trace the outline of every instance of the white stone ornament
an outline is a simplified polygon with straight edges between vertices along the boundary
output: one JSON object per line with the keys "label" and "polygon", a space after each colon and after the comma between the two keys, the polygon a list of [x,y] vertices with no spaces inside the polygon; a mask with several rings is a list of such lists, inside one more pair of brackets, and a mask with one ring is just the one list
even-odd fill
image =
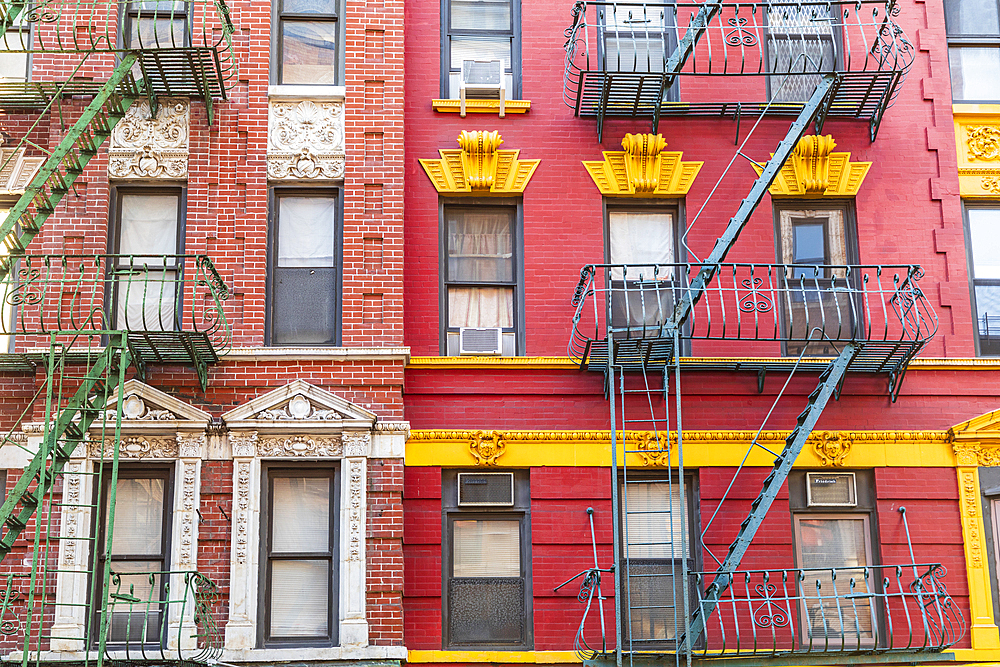
{"label": "white stone ornament", "polygon": [[187,178],[188,168],[190,112],[190,100],[165,98],[160,101],[155,119],[153,118],[148,101],[137,101],[127,110],[125,117],[113,128],[110,140],[108,172],[111,178],[134,179],[182,180]]}
{"label": "white stone ornament", "polygon": [[308,100],[294,101],[281,100],[269,102],[269,124],[267,158],[268,177],[273,180],[338,180],[344,177],[346,158],[344,143],[344,104],[341,100],[317,102]]}

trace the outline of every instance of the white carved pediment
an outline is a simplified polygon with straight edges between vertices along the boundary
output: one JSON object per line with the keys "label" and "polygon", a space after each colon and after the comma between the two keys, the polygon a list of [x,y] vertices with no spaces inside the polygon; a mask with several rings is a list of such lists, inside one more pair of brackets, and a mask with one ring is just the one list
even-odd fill
{"label": "white carved pediment", "polygon": [[297,180],[318,181],[339,180],[344,178],[346,159],[344,125],[344,103],[343,99],[309,100],[296,100],[278,99],[269,101],[269,114],[267,160],[268,178],[272,180]]}
{"label": "white carved pediment", "polygon": [[125,116],[113,129],[110,139],[108,172],[112,179],[132,179],[185,180],[188,172],[190,110],[190,100],[183,98],[161,98],[159,102],[156,117],[153,118],[148,100],[136,101],[127,111]]}
{"label": "white carved pediment", "polygon": [[[211,415],[172,396],[135,379],[130,379],[123,385],[122,422],[123,429],[132,430],[178,431],[178,429],[203,431],[211,421]],[[107,411],[106,418],[109,423],[114,423],[118,397],[113,397],[106,406]],[[100,429],[100,423],[96,421],[91,430]]]}
{"label": "white carved pediment", "polygon": [[291,383],[261,396],[224,414],[223,418],[230,428],[250,428],[257,429],[282,428],[286,430],[299,430],[303,427],[322,428],[326,430],[345,427],[371,429],[377,418],[375,414],[332,393],[301,380],[296,380]]}

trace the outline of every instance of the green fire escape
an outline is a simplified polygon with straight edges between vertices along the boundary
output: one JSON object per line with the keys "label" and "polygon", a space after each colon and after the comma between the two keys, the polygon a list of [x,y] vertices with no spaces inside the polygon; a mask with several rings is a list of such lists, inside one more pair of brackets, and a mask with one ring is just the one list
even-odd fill
{"label": "green fire escape", "polygon": [[[765,117],[792,117],[791,125],[769,158],[754,162],[739,145],[732,160],[747,159],[760,173],[705,259],[694,262],[584,266],[573,299],[575,310],[569,353],[583,369],[604,373],[612,424],[612,502],[615,567],[591,570],[580,596],[589,605],[603,571],[614,577],[616,616],[615,650],[591,649],[582,623],[578,637],[579,655],[596,665],[681,664],[710,660],[803,664],[829,662],[833,653],[865,656],[864,661],[934,661],[963,636],[966,622],[942,583],[943,569],[937,562],[855,568],[740,570],[740,564],[829,400],[838,397],[848,373],[884,376],[894,402],[908,365],[937,330],[937,319],[919,288],[920,266],[843,266],[725,263],[746,224],[810,125],[819,133],[828,117],[867,122],[872,141],[912,62],[915,50],[894,20],[899,11],[893,2],[679,2],[614,2],[578,0],[567,35],[564,99],[577,116],[596,118],[599,139],[608,118],[647,119],[655,133],[664,117],[716,117],[736,122],[737,133],[743,113],[757,121]],[[766,372],[819,373],[817,381],[782,448],[774,451],[752,441],[775,459],[726,553],[716,556],[703,543],[704,532],[691,531],[683,455],[681,371],[756,371],[760,391]],[[692,341],[729,341],[791,358],[736,360],[682,358]],[[652,460],[665,467],[655,480],[635,466]],[[713,569],[697,572],[695,554],[703,551],[714,560]],[[667,498],[659,505],[649,502],[651,483]],[[740,99],[756,89],[767,93],[764,102]],[[652,440],[627,436],[629,430],[652,430]],[[817,358],[818,349],[833,350],[836,358]],[[678,91],[680,81],[698,81],[702,83]],[[766,85],[743,85],[751,74]],[[692,102],[679,99],[684,91],[695,91]]]}
{"label": "green fire escape", "polygon": [[[32,167],[0,228],[0,340],[10,351],[0,355],[0,368],[6,373],[29,372],[44,379],[0,444],[23,450],[27,464],[0,507],[0,641],[21,665],[66,661],[84,665],[123,661],[200,663],[219,658],[222,648],[216,618],[217,586],[199,572],[115,572],[111,558],[123,405],[122,386],[128,377],[144,378],[153,365],[189,367],[206,390],[210,368],[230,346],[231,333],[223,305],[230,291],[208,257],[195,255],[50,255],[30,253],[31,245],[133,103],[147,99],[154,114],[160,98],[182,96],[203,100],[211,124],[214,100],[224,99],[236,73],[232,49],[233,24],[223,0],[171,0],[167,2],[119,2],[115,0],[48,0],[25,2],[0,0],[1,50],[31,56],[35,73],[29,80],[0,82],[0,109],[21,137],[11,137],[4,128],[0,174],[8,173],[25,157]],[[56,594],[57,580],[64,575],[86,579],[86,602],[65,603]],[[61,551],[67,539],[87,543],[88,563],[84,571],[69,568]],[[82,620],[83,634],[62,637],[53,620],[69,612]],[[88,476],[95,489],[106,489],[105,501],[63,494]],[[64,517],[83,511],[93,524],[74,536],[61,533]],[[58,119],[63,135],[55,148],[40,139]],[[71,457],[83,448],[90,464],[70,470]]]}

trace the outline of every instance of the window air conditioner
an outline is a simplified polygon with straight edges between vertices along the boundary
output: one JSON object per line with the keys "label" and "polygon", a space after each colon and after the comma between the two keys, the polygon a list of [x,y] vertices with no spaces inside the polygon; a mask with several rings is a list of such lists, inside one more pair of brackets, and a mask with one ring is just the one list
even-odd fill
{"label": "window air conditioner", "polygon": [[505,83],[506,78],[502,59],[492,60],[464,60],[462,64],[462,75],[460,87],[460,117],[466,117],[466,98],[493,99],[499,99],[499,117],[503,118],[506,94]]}
{"label": "window air conditioner", "polygon": [[458,506],[513,506],[514,478],[514,473],[458,473]]}
{"label": "window air conditioner", "polygon": [[856,476],[853,472],[831,474],[827,473],[811,473],[806,474],[807,505],[811,507],[857,507],[856,482]]}
{"label": "window air conditioner", "polygon": [[459,355],[502,355],[502,328],[466,328],[459,328]]}

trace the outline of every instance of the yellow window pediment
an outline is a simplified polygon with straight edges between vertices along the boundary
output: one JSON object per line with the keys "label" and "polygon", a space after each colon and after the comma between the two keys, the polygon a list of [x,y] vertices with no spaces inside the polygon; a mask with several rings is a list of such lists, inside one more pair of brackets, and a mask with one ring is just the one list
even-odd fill
{"label": "yellow window pediment", "polygon": [[503,140],[498,131],[469,131],[463,130],[458,137],[459,149],[440,149],[440,159],[419,159],[420,163],[438,192],[442,194],[461,195],[502,195],[523,193],[540,160],[518,160],[519,150],[498,149]]}
{"label": "yellow window pediment", "polygon": [[[855,197],[872,165],[872,162],[850,162],[850,152],[833,152],[836,143],[831,135],[806,135],[801,138],[769,189],[771,196],[780,198]],[[759,177],[764,167],[754,164],[753,168]]]}
{"label": "yellow window pediment", "polygon": [[603,151],[604,160],[582,162],[603,196],[613,197],[685,197],[704,162],[683,162],[683,151],[665,151],[666,142],[660,134],[626,134],[622,142],[624,151]]}

